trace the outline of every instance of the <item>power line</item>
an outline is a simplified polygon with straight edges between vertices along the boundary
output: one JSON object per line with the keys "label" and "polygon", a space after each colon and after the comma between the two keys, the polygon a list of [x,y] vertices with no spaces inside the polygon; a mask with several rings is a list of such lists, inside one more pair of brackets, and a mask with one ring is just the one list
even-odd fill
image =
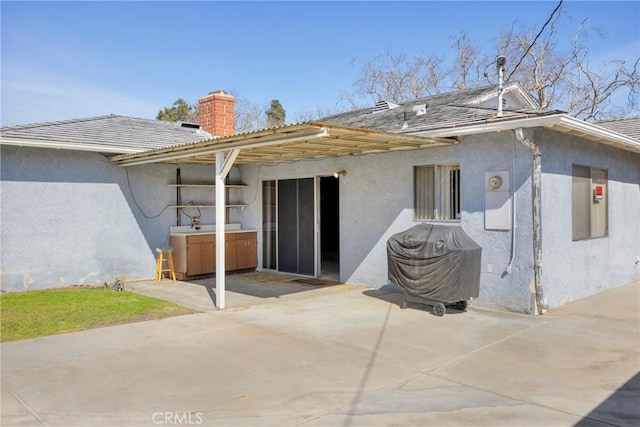
{"label": "power line", "polygon": [[560,0],[558,4],[551,14],[548,19],[542,27],[538,34],[535,37],[533,41],[527,49],[509,75],[505,81],[505,83],[509,81],[511,77],[534,45],[543,32],[546,27],[550,22],[555,14],[559,9],[563,2],[563,0]]}

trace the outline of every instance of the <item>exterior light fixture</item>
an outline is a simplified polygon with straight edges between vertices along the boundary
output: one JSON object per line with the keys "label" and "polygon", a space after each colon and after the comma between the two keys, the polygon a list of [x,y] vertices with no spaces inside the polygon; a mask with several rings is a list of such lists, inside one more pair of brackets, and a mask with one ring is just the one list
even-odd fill
{"label": "exterior light fixture", "polygon": [[337,171],[333,173],[334,178],[339,178],[341,176],[345,176],[347,172],[343,169],[344,170]]}

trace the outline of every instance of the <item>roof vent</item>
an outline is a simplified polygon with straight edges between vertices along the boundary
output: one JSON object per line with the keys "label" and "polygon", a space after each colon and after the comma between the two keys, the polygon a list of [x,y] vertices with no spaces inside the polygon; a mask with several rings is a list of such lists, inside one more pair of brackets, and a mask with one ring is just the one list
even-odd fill
{"label": "roof vent", "polygon": [[420,104],[413,107],[413,112],[414,112],[416,116],[420,116],[426,114],[427,104]]}
{"label": "roof vent", "polygon": [[381,100],[376,103],[373,109],[372,113],[380,112],[393,109],[399,107],[399,105],[388,101]]}
{"label": "roof vent", "polygon": [[200,127],[200,125],[199,124],[184,122],[183,121],[180,125],[181,127],[186,128],[199,129]]}

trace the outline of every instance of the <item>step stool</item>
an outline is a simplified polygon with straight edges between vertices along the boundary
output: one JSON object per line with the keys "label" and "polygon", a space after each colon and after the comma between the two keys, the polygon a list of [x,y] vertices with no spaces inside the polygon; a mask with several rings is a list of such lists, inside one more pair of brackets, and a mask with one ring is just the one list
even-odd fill
{"label": "step stool", "polygon": [[[160,248],[156,248],[157,256],[157,260],[155,278],[156,281],[161,281],[163,276],[163,272],[169,272],[171,280],[172,278],[175,282],[176,278],[174,270],[173,257],[172,255],[173,251],[173,247],[164,247]],[[164,265],[165,261],[168,264],[166,269]]]}

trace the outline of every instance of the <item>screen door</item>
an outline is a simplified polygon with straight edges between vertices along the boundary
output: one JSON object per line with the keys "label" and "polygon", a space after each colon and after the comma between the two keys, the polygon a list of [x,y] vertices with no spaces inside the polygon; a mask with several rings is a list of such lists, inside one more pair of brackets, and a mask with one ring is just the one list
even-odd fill
{"label": "screen door", "polygon": [[278,218],[277,223],[278,271],[315,276],[315,246],[314,233],[315,213],[314,196],[315,182],[314,178],[277,180]]}

